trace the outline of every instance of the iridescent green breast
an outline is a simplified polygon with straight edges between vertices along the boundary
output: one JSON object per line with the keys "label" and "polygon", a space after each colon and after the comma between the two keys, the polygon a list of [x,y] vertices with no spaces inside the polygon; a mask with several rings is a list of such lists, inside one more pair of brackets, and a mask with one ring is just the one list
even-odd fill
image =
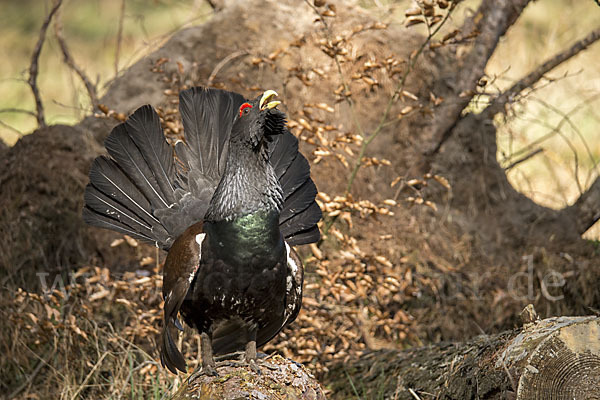
{"label": "iridescent green breast", "polygon": [[213,222],[205,222],[204,229],[207,239],[205,245],[210,247],[212,256],[220,259],[233,266],[242,265],[253,265],[257,267],[274,264],[285,257],[285,249],[283,239],[279,229],[279,213],[275,210],[263,210],[232,219]]}

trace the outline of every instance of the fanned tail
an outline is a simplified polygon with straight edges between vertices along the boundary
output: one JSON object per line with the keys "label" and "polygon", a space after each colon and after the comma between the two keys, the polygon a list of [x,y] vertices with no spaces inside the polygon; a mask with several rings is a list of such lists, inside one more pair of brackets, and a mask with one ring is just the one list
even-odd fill
{"label": "fanned tail", "polygon": [[163,248],[168,249],[178,231],[165,213],[161,216],[158,210],[176,210],[178,197],[184,195],[175,187],[175,168],[172,148],[165,140],[157,113],[149,106],[143,106],[134,112],[125,123],[119,125],[113,129],[105,143],[110,157],[101,156],[96,159],[90,168],[90,182],[85,190],[83,217],[88,224],[121,232],[141,240],[153,243]]}

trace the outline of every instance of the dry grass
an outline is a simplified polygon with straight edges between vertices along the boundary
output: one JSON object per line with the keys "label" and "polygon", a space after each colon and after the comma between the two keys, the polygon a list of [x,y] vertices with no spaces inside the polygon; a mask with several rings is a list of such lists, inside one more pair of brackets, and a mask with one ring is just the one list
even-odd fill
{"label": "dry grass", "polygon": [[154,355],[154,343],[160,318],[160,277],[155,273],[126,273],[118,278],[111,276],[107,269],[86,267],[71,274],[67,282],[58,275],[53,282],[47,281],[49,287],[44,293],[30,293],[22,290],[1,292],[3,321],[0,346],[4,355],[0,365],[3,389],[9,398],[54,398],[67,399],[90,398],[161,398],[164,392],[173,385],[173,377],[161,369]]}

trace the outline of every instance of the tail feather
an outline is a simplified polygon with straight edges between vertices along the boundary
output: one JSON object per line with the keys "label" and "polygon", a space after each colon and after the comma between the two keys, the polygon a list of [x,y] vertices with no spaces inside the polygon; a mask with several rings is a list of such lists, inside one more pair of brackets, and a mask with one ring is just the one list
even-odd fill
{"label": "tail feather", "polygon": [[284,237],[290,237],[299,232],[309,229],[317,224],[322,217],[322,213],[320,208],[316,202],[313,202],[310,206],[300,213],[296,214],[280,225],[280,230]]}
{"label": "tail feather", "polygon": [[126,208],[101,192],[92,185],[86,187],[84,196],[84,200],[86,204],[86,209],[91,212],[102,215],[106,217],[115,220],[115,219],[121,224],[133,229],[146,237],[151,238],[152,234],[152,226],[146,222],[132,211]]}
{"label": "tail feather", "polygon": [[182,144],[177,150],[188,163],[188,168],[198,170],[202,175],[218,180],[224,168],[227,154],[226,148],[228,143],[229,135],[239,108],[245,99],[239,94],[216,89],[196,87],[180,92],[180,113],[182,118],[187,146]]}
{"label": "tail feather", "polygon": [[286,129],[282,135],[277,136],[273,144],[273,149],[270,156],[270,161],[279,180],[283,192],[284,202],[280,216],[280,229],[287,242],[292,245],[309,243],[319,240],[320,236],[319,231],[316,225],[323,215],[315,200],[317,189],[310,176],[310,166],[307,160],[299,151],[297,138]]}
{"label": "tail feather", "polygon": [[94,161],[90,170],[90,179],[92,183],[87,186],[84,196],[85,204],[83,215],[85,222],[91,225],[113,230],[126,234],[138,239],[156,244],[167,242],[169,235],[160,222],[149,210],[151,209],[148,201],[138,189],[124,174],[112,160],[101,156]]}
{"label": "tail feather", "polygon": [[114,128],[104,144],[110,157],[100,156],[93,163],[90,170],[90,183],[86,189],[84,210],[83,215],[88,224],[118,231],[139,239],[153,243],[167,249],[174,239],[177,228],[171,215],[177,211],[179,198],[182,197],[181,190],[176,188],[176,173],[172,148],[165,139],[158,116],[149,105],[140,108],[124,123]]}
{"label": "tail feather", "polygon": [[293,193],[308,180],[310,179],[310,167],[306,159],[302,154],[298,153],[284,175],[280,178],[280,182],[283,192],[284,200],[287,200],[290,196]]}
{"label": "tail feather", "polygon": [[[125,173],[119,168],[115,162],[103,156],[97,158],[93,163],[90,170],[90,180],[91,184],[108,197],[112,198],[126,210],[130,210],[140,217],[149,225],[155,224],[159,222],[157,218],[151,213],[151,207],[146,197],[143,195],[135,184],[131,182]],[[104,214],[101,209],[97,212]]]}
{"label": "tail feather", "polygon": [[87,207],[83,209],[82,215],[85,222],[91,225],[115,231],[131,236],[132,238],[144,241],[152,242],[154,240],[152,238],[137,231],[132,229],[127,226],[116,221],[115,220],[98,213]]}
{"label": "tail feather", "polygon": [[282,135],[273,136],[274,140],[273,146],[273,150],[270,157],[270,162],[274,169],[276,176],[280,179],[286,172],[288,168],[297,156],[299,154],[298,149],[298,139],[286,129],[285,129]]}
{"label": "tail feather", "polygon": [[175,188],[173,184],[175,175],[175,171],[173,159],[173,148],[166,142],[157,113],[153,110],[151,106],[147,105],[140,108],[132,115],[128,119],[125,124],[126,130],[144,158],[154,177],[168,206],[175,202],[174,192]]}
{"label": "tail feather", "polygon": [[289,236],[285,237],[286,242],[291,246],[306,244],[317,242],[320,238],[320,232],[318,226],[314,224],[314,226],[306,230],[294,233]]}
{"label": "tail feather", "polygon": [[172,203],[163,194],[160,186],[149,162],[134,141],[132,136],[128,132],[126,124],[122,124],[115,127],[105,142],[105,146],[109,154],[116,162],[123,171],[135,185],[142,192],[145,199],[148,199],[150,206],[146,209],[166,208]]}
{"label": "tail feather", "polygon": [[283,224],[295,215],[300,213],[310,206],[313,202],[317,193],[317,189],[314,183],[310,178],[306,182],[290,195],[288,197],[285,201],[285,206],[280,215],[280,224]]}

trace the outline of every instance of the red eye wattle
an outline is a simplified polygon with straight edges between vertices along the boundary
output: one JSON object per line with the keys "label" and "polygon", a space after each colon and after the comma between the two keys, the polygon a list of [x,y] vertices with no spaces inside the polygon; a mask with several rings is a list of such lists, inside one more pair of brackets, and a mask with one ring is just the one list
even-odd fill
{"label": "red eye wattle", "polygon": [[248,109],[248,110],[252,108],[252,104],[251,106],[249,103],[245,103],[241,105],[239,111],[239,116],[242,117],[244,110]]}

